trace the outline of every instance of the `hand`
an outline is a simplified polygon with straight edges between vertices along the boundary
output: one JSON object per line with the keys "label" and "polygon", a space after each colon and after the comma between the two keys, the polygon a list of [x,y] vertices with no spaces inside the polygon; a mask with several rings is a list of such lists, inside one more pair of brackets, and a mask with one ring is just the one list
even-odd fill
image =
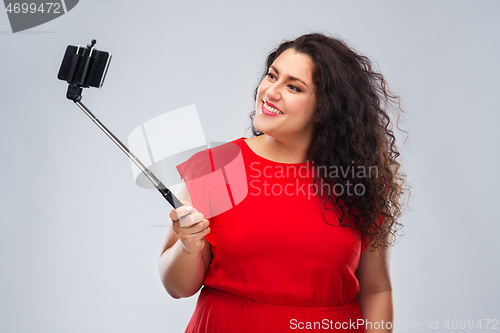
{"label": "hand", "polygon": [[[170,217],[172,221],[172,229],[181,241],[184,248],[188,253],[193,253],[193,254],[201,252],[205,244],[204,237],[210,232],[209,221],[204,218],[202,213],[200,213],[186,201],[181,200],[179,201],[184,205],[176,209],[173,209],[170,213]],[[191,208],[191,210],[187,209]]]}

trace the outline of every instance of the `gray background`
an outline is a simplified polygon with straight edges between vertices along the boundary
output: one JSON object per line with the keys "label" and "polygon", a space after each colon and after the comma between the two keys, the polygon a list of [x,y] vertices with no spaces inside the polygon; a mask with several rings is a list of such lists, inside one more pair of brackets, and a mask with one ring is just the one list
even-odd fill
{"label": "gray background", "polygon": [[86,89],[83,102],[125,143],[132,129],[161,113],[195,103],[208,141],[228,141],[248,135],[248,114],[253,106],[252,95],[268,51],[284,39],[315,31],[323,31],[338,35],[379,65],[392,90],[402,97],[402,107],[409,113],[402,127],[410,131],[409,145],[400,144],[405,172],[412,187],[411,210],[402,218],[405,232],[393,250],[392,270],[396,323],[422,322],[424,332],[430,319],[442,329],[446,319],[499,319],[498,219],[498,130],[499,24],[500,2],[496,1],[93,1],[81,1],[72,11],[55,20],[24,32],[12,34],[5,11],[0,14],[0,138],[2,162],[0,166],[0,332],[182,332],[190,318],[197,296],[175,301],[163,290],[156,267],[171,208],[157,192],[136,187],[128,159],[65,95],[67,85],[56,77],[66,46],[88,43],[97,38],[97,48],[114,54],[103,89]]}

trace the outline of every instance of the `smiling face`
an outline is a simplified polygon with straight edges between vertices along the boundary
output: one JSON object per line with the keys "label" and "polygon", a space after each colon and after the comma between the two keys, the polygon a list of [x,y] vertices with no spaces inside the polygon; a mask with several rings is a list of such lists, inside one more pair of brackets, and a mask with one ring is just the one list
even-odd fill
{"label": "smiling face", "polygon": [[278,56],[270,67],[266,76],[259,85],[256,102],[256,114],[254,120],[254,127],[267,135],[277,139],[292,140],[311,140],[312,130],[314,124],[316,104],[315,88],[312,78],[314,65],[309,56],[291,49],[287,49]]}

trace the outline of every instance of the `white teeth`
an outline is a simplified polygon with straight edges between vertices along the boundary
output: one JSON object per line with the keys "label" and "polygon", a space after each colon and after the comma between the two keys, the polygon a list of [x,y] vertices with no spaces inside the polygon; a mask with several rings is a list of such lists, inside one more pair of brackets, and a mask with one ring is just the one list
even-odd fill
{"label": "white teeth", "polygon": [[284,113],[270,106],[265,102],[264,103],[264,108],[267,108],[265,109],[276,114],[282,114]]}

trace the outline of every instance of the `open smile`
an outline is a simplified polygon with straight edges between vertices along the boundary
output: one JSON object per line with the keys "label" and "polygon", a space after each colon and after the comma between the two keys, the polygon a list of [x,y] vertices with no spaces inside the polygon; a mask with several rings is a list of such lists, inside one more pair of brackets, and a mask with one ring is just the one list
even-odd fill
{"label": "open smile", "polygon": [[282,115],[283,113],[283,112],[279,110],[276,106],[269,103],[265,100],[262,100],[262,105],[261,109],[264,114],[274,116]]}

